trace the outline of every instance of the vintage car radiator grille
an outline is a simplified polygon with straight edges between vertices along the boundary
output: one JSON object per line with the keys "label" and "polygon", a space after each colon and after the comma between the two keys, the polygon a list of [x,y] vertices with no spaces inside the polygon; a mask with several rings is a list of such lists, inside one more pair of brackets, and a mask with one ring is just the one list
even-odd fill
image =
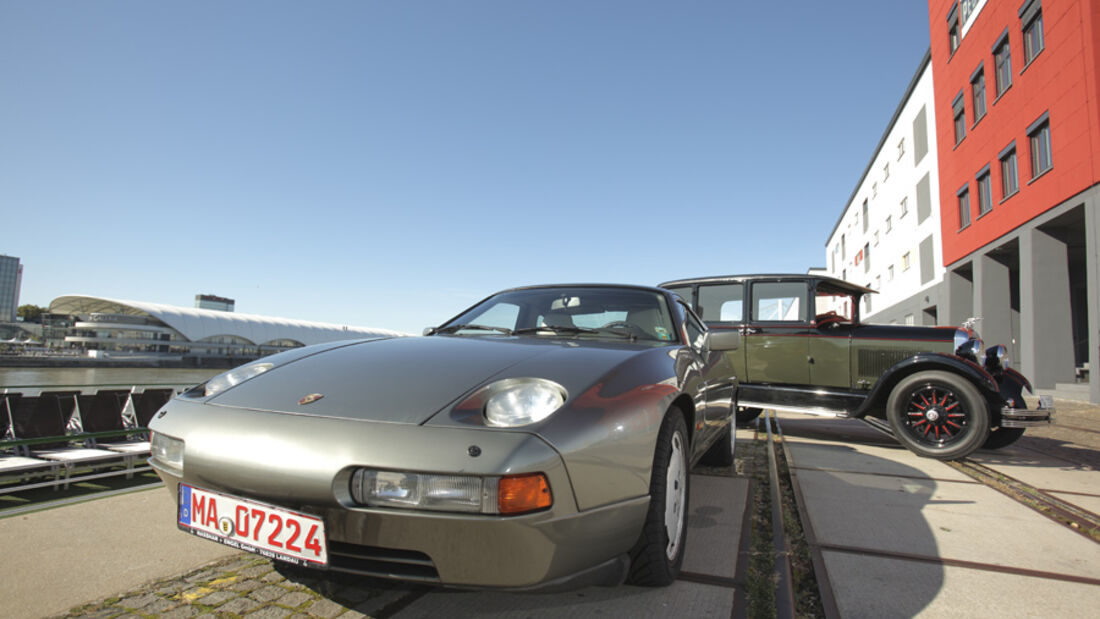
{"label": "vintage car radiator grille", "polygon": [[900,350],[865,350],[858,351],[858,377],[876,379],[892,366],[906,359],[916,355],[920,351]]}
{"label": "vintage car radiator grille", "polygon": [[332,569],[383,578],[390,578],[426,582],[439,582],[440,578],[432,560],[426,554],[418,552],[359,545],[334,541],[330,541],[328,549],[330,566]]}

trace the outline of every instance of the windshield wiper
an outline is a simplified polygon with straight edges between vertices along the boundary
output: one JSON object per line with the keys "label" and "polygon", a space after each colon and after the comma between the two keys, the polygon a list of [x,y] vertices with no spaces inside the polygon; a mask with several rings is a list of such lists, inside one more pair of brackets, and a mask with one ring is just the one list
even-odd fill
{"label": "windshield wiper", "polygon": [[541,325],[543,326],[523,328],[515,330],[514,334],[532,333],[542,331],[550,331],[555,333],[578,334],[596,334],[600,332],[595,329],[585,328],[572,326],[554,325]]}
{"label": "windshield wiper", "polygon": [[430,334],[435,334],[454,333],[458,331],[464,330],[495,331],[509,335],[513,334],[512,330],[503,327],[499,327],[476,324],[457,324],[435,329]]}

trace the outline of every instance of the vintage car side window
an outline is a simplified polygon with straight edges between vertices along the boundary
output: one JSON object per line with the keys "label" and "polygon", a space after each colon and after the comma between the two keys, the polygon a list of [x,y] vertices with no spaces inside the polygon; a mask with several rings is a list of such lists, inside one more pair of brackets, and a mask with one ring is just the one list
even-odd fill
{"label": "vintage car side window", "polygon": [[693,303],[692,294],[692,290],[691,286],[679,286],[677,287],[671,287],[665,288],[668,290],[679,296],[690,305]]}
{"label": "vintage car side window", "polygon": [[698,302],[697,309],[701,318],[708,323],[722,322],[726,323],[743,321],[743,309],[744,285],[740,283],[732,284],[700,285],[698,293]]}
{"label": "vintage car side window", "polygon": [[819,327],[832,324],[852,323],[852,310],[854,306],[851,295],[823,291],[819,290],[815,297],[815,321]]}
{"label": "vintage car side window", "polygon": [[770,322],[807,322],[807,284],[803,282],[762,282],[753,284],[752,290],[753,296],[753,317],[755,321]]}

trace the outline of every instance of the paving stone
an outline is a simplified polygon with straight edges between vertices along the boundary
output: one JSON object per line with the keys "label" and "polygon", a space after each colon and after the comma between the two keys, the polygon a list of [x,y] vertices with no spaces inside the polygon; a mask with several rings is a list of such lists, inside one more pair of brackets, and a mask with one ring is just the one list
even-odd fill
{"label": "paving stone", "polygon": [[273,568],[270,563],[265,563],[241,570],[238,575],[248,578],[257,578],[262,576],[273,570]]}
{"label": "paving stone", "polygon": [[349,610],[336,619],[361,619],[368,618],[369,616],[355,610]]}
{"label": "paving stone", "polygon": [[205,569],[187,576],[185,576],[184,580],[189,583],[195,583],[210,579],[212,579],[217,572],[213,569]]}
{"label": "paving stone", "polygon": [[231,591],[217,591],[198,600],[197,603],[204,606],[216,607],[234,598],[239,597],[239,593]]}
{"label": "paving stone", "polygon": [[308,601],[313,600],[315,596],[303,591],[292,591],[281,598],[275,603],[290,608],[297,608]]}
{"label": "paving stone", "polygon": [[281,597],[286,593],[286,589],[275,585],[269,585],[256,590],[250,593],[249,597],[261,602],[271,602]]}
{"label": "paving stone", "polygon": [[245,615],[245,617],[252,619],[282,619],[290,615],[291,611],[275,606],[269,606]]}
{"label": "paving stone", "polygon": [[145,594],[128,597],[117,602],[115,606],[128,609],[142,609],[158,599],[159,599],[154,593],[146,593]]}
{"label": "paving stone", "polygon": [[325,619],[332,619],[344,613],[347,608],[337,603],[327,599],[321,599],[316,601],[305,610],[313,617],[319,617]]}
{"label": "paving stone", "polygon": [[281,574],[277,571],[273,570],[261,578],[264,582],[274,583],[275,582],[281,582],[287,579]]}
{"label": "paving stone", "polygon": [[239,597],[225,603],[218,608],[218,613],[229,613],[242,615],[258,608],[260,603],[246,597]]}
{"label": "paving stone", "polygon": [[163,619],[184,619],[192,617],[200,613],[199,611],[190,605],[182,605],[160,616]]}
{"label": "paving stone", "polygon": [[179,606],[180,603],[165,599],[158,599],[158,600],[141,609],[143,613],[153,615],[159,615]]}
{"label": "paving stone", "polygon": [[229,588],[236,591],[247,593],[263,587],[265,583],[255,580],[248,579],[250,580],[243,580],[232,583]]}
{"label": "paving stone", "polygon": [[170,583],[165,583],[159,584],[157,589],[155,591],[158,595],[165,596],[169,596],[177,594],[190,586],[183,582],[172,582]]}

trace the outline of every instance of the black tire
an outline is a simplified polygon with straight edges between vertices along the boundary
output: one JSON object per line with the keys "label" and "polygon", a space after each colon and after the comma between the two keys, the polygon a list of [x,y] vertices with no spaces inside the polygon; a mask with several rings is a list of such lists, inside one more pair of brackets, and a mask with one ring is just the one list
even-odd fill
{"label": "black tire", "polygon": [[[676,580],[682,564],[687,527],[687,509],[689,494],[688,472],[690,448],[685,422],[680,410],[673,408],[667,413],[659,431],[651,474],[650,499],[646,520],[638,541],[630,553],[631,563],[628,583],[644,586],[667,586]],[[670,471],[675,480],[670,489],[669,479]],[[666,516],[671,518],[672,525],[666,525]]]}
{"label": "black tire", "polygon": [[982,449],[987,449],[992,450],[1006,447],[1014,443],[1023,436],[1025,428],[1002,428],[993,429],[988,437],[982,446]]}
{"label": "black tire", "polygon": [[887,416],[896,437],[902,444],[920,456],[944,460],[950,460],[965,457],[983,445],[989,436],[990,417],[987,404],[975,386],[960,376],[945,371],[924,371],[912,375],[899,382],[892,391],[887,402]]}
{"label": "black tire", "polygon": [[738,407],[738,408],[735,414],[736,421],[738,425],[746,425],[754,421],[764,410],[760,408],[754,408]]}
{"label": "black tire", "polygon": [[726,426],[715,443],[711,446],[701,459],[699,463],[710,466],[723,467],[732,465],[734,457],[732,438],[732,423]]}

